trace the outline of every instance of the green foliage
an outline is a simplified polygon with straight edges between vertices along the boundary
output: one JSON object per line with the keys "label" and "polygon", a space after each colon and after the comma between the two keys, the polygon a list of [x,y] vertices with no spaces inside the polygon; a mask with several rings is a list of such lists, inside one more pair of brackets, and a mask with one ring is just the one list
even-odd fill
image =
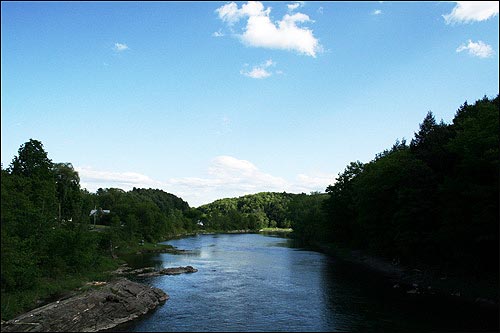
{"label": "green foliage", "polygon": [[[73,170],[71,164],[53,164],[39,141],[31,140],[19,148],[19,155],[15,156],[9,168],[1,171],[1,247],[2,251],[1,264],[2,318],[15,314],[19,311],[34,306],[35,295],[39,295],[46,279],[65,280],[76,274],[90,274],[101,269],[106,260],[98,249],[101,235],[88,232],[84,225],[75,223],[72,218],[78,219],[81,215],[81,197],[87,195],[80,191],[78,174]],[[47,293],[51,289],[46,287]],[[8,301],[4,303],[4,296]]]}
{"label": "green foliage", "polygon": [[[95,193],[80,189],[79,176],[70,163],[52,163],[39,140],[32,140],[23,144],[7,170],[1,169],[1,246],[2,250],[1,265],[2,317],[7,318],[36,305],[35,300],[60,292],[69,286],[78,286],[67,281],[81,281],[113,266],[110,261],[115,255],[115,249],[137,243],[141,240],[153,242],[178,234],[195,231],[198,227],[197,222],[202,216],[202,212],[192,208],[180,198],[160,190],[135,188],[128,192],[118,189],[100,189]],[[96,221],[106,227],[93,229],[93,217],[89,217],[89,212],[97,206],[100,212],[96,217]],[[110,214],[103,214],[101,208],[112,210]]]}
{"label": "green foliage", "polygon": [[328,194],[312,193],[311,195],[301,194],[294,197],[288,206],[288,216],[295,237],[303,242],[320,241],[327,241],[326,236],[330,233],[326,231],[330,230],[323,207],[324,203],[328,198]]}
{"label": "green foliage", "polygon": [[80,190],[80,181],[78,173],[74,169],[71,163],[54,163],[53,169],[56,181],[56,187],[59,210],[59,220],[64,221],[73,221],[73,219],[78,220],[80,218],[82,194]]}
{"label": "green foliage", "polygon": [[378,154],[369,164],[351,163],[327,189],[329,196],[323,207],[329,221],[326,225],[310,222],[308,228],[294,224],[294,230],[303,238],[311,240],[321,239],[321,230],[329,234],[329,239],[345,245],[361,248],[408,263],[423,263],[440,266],[444,270],[459,272],[470,276],[498,272],[498,215],[499,119],[499,96],[492,100],[485,97],[472,105],[465,103],[457,112],[452,124],[436,123],[431,111],[427,114],[409,146],[399,141],[390,149]]}
{"label": "green foliage", "polygon": [[330,228],[329,236],[332,240],[344,242],[353,242],[357,233],[355,221],[356,216],[355,203],[355,195],[353,183],[357,176],[363,172],[364,168],[364,164],[358,161],[356,162],[351,162],[346,168],[343,173],[340,173],[336,180],[335,184],[327,187],[326,191],[330,196],[325,203],[325,210],[329,220]]}
{"label": "green foliage", "polygon": [[18,156],[15,156],[12,161],[10,167],[10,173],[14,175],[20,175],[31,178],[48,179],[53,178],[52,169],[52,162],[47,155],[43,148],[43,144],[37,140],[30,139],[30,140],[21,146],[18,151]]}
{"label": "green foliage", "polygon": [[[434,215],[430,204],[435,201],[435,184],[432,170],[424,163],[411,154],[409,149],[395,152],[365,166],[364,172],[359,175],[354,184],[355,188],[356,232],[355,236],[364,235],[356,241],[356,245],[367,244],[371,250],[393,257],[399,256],[406,258],[418,255],[418,251],[423,251],[427,249],[425,241],[432,225]],[[370,241],[366,242],[366,235],[370,235]]]}
{"label": "green foliage", "polygon": [[264,192],[255,194],[242,196],[238,198],[228,198],[217,200],[209,204],[197,208],[203,215],[202,219],[205,227],[210,230],[257,230],[270,227],[289,228],[291,223],[288,216],[288,205],[296,195],[288,193]]}
{"label": "green foliage", "polygon": [[97,207],[110,210],[110,214],[99,216],[99,224],[111,225],[114,218],[116,227],[115,233],[119,234],[120,239],[127,241],[134,241],[144,240],[152,242],[164,239],[170,236],[187,232],[191,232],[197,228],[197,218],[201,215],[195,210],[190,208],[186,202],[170,193],[155,189],[139,189],[135,188],[131,191],[126,192],[120,189],[113,188],[99,189],[95,198]]}

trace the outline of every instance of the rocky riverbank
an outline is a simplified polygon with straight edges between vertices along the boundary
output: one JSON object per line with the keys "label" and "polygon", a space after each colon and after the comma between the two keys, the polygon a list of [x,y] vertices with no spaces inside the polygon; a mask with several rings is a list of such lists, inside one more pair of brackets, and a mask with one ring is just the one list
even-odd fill
{"label": "rocky riverbank", "polygon": [[142,316],[168,300],[169,296],[160,289],[137,283],[124,278],[121,278],[108,283],[94,284],[97,288],[69,298],[51,303],[33,310],[6,322],[1,325],[1,332],[40,332],[44,331],[63,332],[93,332],[111,329],[119,325]]}
{"label": "rocky riverbank", "polygon": [[113,272],[113,274],[118,275],[135,275],[141,277],[148,277],[164,275],[177,275],[187,273],[194,273],[199,271],[191,266],[166,268],[158,270],[154,267],[146,267],[133,270],[129,267],[125,265]]}
{"label": "rocky riverbank", "polygon": [[495,287],[491,281],[474,281],[467,279],[440,274],[428,268],[420,267],[421,268],[403,266],[396,260],[389,261],[383,258],[366,254],[361,251],[338,247],[325,244],[315,243],[314,248],[322,252],[333,256],[341,260],[366,267],[385,276],[393,281],[393,288],[400,290],[406,294],[423,295],[439,295],[443,297],[454,298],[458,301],[473,303],[484,308],[496,311],[499,308],[498,297],[492,296],[493,294],[497,295],[498,281]]}

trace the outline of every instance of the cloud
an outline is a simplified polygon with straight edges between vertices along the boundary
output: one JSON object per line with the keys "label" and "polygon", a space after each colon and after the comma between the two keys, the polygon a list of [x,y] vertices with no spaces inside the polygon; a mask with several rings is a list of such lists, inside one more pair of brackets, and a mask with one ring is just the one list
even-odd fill
{"label": "cloud", "polygon": [[249,161],[230,156],[224,155],[215,157],[211,162],[208,168],[207,177],[203,178],[197,177],[186,177],[169,179],[166,183],[169,184],[169,187],[176,190],[175,194],[179,193],[186,200],[191,203],[196,203],[196,205],[205,204],[221,198],[238,196],[266,191],[277,191],[281,192],[289,188],[289,184],[285,179],[263,172],[259,168]]}
{"label": "cloud", "polygon": [[273,23],[270,18],[271,6],[264,10],[264,5],[258,1],[251,1],[239,7],[234,1],[215,10],[221,20],[231,26],[235,24],[244,18],[247,18],[246,25],[243,29],[243,33],[237,36],[243,44],[253,47],[257,47],[295,51],[315,58],[317,53],[323,50],[317,38],[314,37],[313,31],[305,27],[299,27],[298,24],[309,22],[313,22],[308,15],[302,13],[288,14],[284,15],[281,21]]}
{"label": "cloud", "polygon": [[269,8],[265,11],[262,3],[257,1],[249,1],[247,4],[243,4],[241,9],[238,9],[238,5],[236,3],[232,2],[221,7],[215,10],[219,15],[220,19],[232,25],[237,22],[242,18],[246,16],[253,17],[251,16],[265,15],[269,15],[271,8]]}
{"label": "cloud", "polygon": [[382,14],[382,10],[378,9],[376,11],[375,9],[372,13],[372,15],[378,15]]}
{"label": "cloud", "polygon": [[316,174],[312,175],[300,174],[292,181],[264,172],[250,161],[226,155],[214,157],[208,166],[204,177],[187,177],[171,178],[163,181],[155,180],[145,175],[134,172],[121,172],[99,171],[89,167],[76,167],[80,177],[82,187],[94,192],[99,188],[120,188],[127,191],[134,187],[141,188],[158,188],[180,197],[194,207],[214,201],[221,198],[234,197],[266,191],[295,193],[317,191],[324,191],[326,187],[334,182],[335,174]]}
{"label": "cloud", "polygon": [[304,192],[306,193],[314,191],[319,191],[323,192],[327,186],[334,183],[336,176],[335,174],[329,174],[322,173],[314,175],[298,174],[297,177],[298,182],[293,186],[296,191]]}
{"label": "cloud", "polygon": [[223,37],[224,35],[221,30],[219,30],[213,33],[212,34],[213,37]]}
{"label": "cloud", "polygon": [[456,52],[468,51],[469,54],[480,58],[487,58],[493,56],[494,52],[491,46],[481,41],[475,42],[471,40],[469,40],[467,44],[468,45],[463,44],[459,46],[456,50]]}
{"label": "cloud", "polygon": [[100,187],[117,187],[126,190],[132,189],[135,186],[146,186],[144,185],[152,186],[158,183],[147,176],[133,172],[121,172],[99,171],[89,167],[76,167],[75,169],[79,174],[81,181],[81,185],[91,191],[95,191]]}
{"label": "cloud", "polygon": [[299,7],[305,6],[304,5],[304,1],[296,1],[291,4],[288,4],[287,6],[289,11],[292,11],[298,8]]}
{"label": "cloud", "polygon": [[476,21],[483,21],[498,15],[499,11],[499,2],[495,1],[457,1],[457,3],[450,14],[442,15],[445,20],[446,24],[464,23],[468,23]]}
{"label": "cloud", "polygon": [[261,79],[266,78],[272,75],[272,73],[267,70],[270,67],[275,65],[275,63],[270,59],[265,62],[265,63],[255,66],[250,70],[241,70],[240,73],[241,74],[251,78],[257,79]]}
{"label": "cloud", "polygon": [[118,52],[121,52],[126,50],[130,48],[125,44],[119,43],[115,43],[114,47],[113,49]]}
{"label": "cloud", "polygon": [[191,192],[220,193],[217,198],[230,197],[229,193],[233,193],[233,196],[238,196],[266,191],[275,191],[280,192],[285,191],[293,193],[302,192],[308,193],[312,191],[324,191],[328,185],[333,183],[335,178],[335,174],[321,174],[311,175],[299,174],[294,182],[290,182],[281,177],[278,177],[261,171],[258,167],[249,161],[229,156],[218,156],[212,160],[211,164],[208,170],[209,178],[198,178],[190,177],[168,180],[171,184],[175,183],[191,190]]}
{"label": "cloud", "polygon": [[247,71],[241,70],[240,72],[241,74],[251,78],[257,79],[261,79],[266,78],[272,75],[272,74],[265,69],[266,68],[254,67],[251,71]]}

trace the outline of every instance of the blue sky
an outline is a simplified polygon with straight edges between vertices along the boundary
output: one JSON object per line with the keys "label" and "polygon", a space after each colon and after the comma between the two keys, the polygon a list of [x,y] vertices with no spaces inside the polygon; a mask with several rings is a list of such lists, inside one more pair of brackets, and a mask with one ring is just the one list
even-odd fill
{"label": "blue sky", "polygon": [[193,207],[216,199],[265,191],[309,192],[323,191],[351,161],[367,162],[402,137],[410,141],[426,113],[431,110],[438,120],[451,121],[458,107],[466,100],[471,103],[484,96],[493,97],[499,93],[498,2],[115,2],[1,2],[1,159],[4,168],[9,165],[20,146],[31,138],[40,139],[53,162],[71,162],[79,172],[82,186],[94,192],[99,187],[117,187],[128,190],[134,187],[159,188],[182,197]]}

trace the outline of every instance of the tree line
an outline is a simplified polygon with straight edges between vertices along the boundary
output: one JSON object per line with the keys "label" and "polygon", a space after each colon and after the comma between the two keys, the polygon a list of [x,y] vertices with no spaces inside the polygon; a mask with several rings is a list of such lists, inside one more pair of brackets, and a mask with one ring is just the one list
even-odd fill
{"label": "tree line", "polygon": [[368,163],[352,162],[337,176],[335,183],[326,188],[327,196],[313,213],[319,216],[314,225],[305,219],[295,219],[294,229],[298,237],[309,242],[332,242],[387,257],[399,259],[402,263],[431,265],[443,271],[452,271],[471,276],[480,276],[485,273],[498,274],[499,218],[499,97],[492,99],[484,98],[471,105],[466,102],[458,109],[451,124],[436,121],[432,112],[428,112],[411,142],[398,141],[390,148],[378,154]]}
{"label": "tree line", "polygon": [[247,195],[236,198],[230,198],[220,199],[208,204],[197,207],[202,214],[200,217],[207,228],[215,230],[259,230],[265,228],[290,228],[291,222],[288,212],[289,204],[297,194],[270,192],[262,192],[255,194]]}
{"label": "tree line", "polygon": [[431,110],[427,113],[410,143],[404,139],[398,140],[389,148],[379,153],[369,162],[354,161],[348,164],[324,193],[298,194],[265,192],[236,198],[221,199],[199,208],[208,225],[221,229],[259,229],[267,227],[293,227],[293,237],[305,244],[330,243],[364,251],[410,265],[422,265],[430,266],[442,272],[452,272],[468,276],[478,276],[498,273],[499,219],[499,97],[490,99],[486,97],[470,105],[466,102],[459,107],[451,123],[437,122]]}
{"label": "tree line", "polygon": [[[7,168],[1,167],[1,268],[2,318],[7,318],[24,309],[33,307],[36,299],[66,288],[60,284],[66,281],[84,280],[115,267],[114,251],[130,245],[137,245],[140,241],[152,242],[161,241],[171,236],[195,231],[198,227],[195,210],[179,197],[157,189],[134,189],[128,192],[114,188],[98,189],[95,194],[81,188],[79,175],[70,163],[53,163],[40,141],[31,139],[19,148],[18,153]],[[95,207],[96,216],[88,216]],[[110,210],[110,214],[103,214],[103,209]]]}

